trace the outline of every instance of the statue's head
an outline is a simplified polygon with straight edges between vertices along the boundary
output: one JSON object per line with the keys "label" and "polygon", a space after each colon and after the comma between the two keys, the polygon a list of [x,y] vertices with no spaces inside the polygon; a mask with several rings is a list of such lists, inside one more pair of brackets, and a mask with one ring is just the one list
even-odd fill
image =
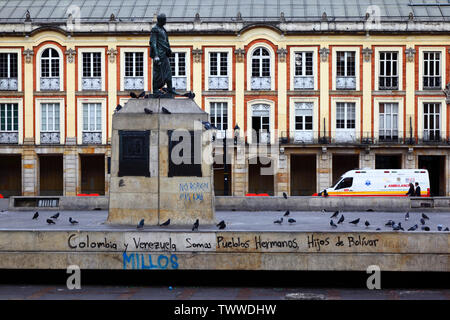
{"label": "statue's head", "polygon": [[164,13],[160,13],[157,17],[157,22],[158,26],[164,26],[166,23],[166,15]]}

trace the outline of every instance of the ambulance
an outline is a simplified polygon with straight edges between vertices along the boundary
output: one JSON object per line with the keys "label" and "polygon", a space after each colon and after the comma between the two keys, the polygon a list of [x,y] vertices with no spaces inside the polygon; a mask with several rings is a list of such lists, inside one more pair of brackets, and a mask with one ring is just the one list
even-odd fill
{"label": "ambulance", "polygon": [[[347,172],[341,176],[335,185],[329,188],[325,189],[328,196],[406,196],[411,182],[414,186],[417,181],[419,185],[422,197],[430,197],[430,184],[428,171],[424,169],[363,169],[361,170],[352,170]],[[323,196],[324,191],[318,194]]]}

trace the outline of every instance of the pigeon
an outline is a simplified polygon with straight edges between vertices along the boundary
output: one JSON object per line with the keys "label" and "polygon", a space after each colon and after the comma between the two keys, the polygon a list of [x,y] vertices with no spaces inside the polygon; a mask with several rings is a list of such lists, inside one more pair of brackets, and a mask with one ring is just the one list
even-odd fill
{"label": "pigeon", "polygon": [[290,212],[291,211],[287,210],[284,215],[284,217],[285,217],[289,216]]}
{"label": "pigeon", "polygon": [[344,219],[344,215],[343,214],[339,220],[338,219],[338,224],[342,223],[343,222],[345,218]]}
{"label": "pigeon", "polygon": [[429,220],[429,217],[423,213],[422,214],[422,218],[428,220]]}
{"label": "pigeon", "polygon": [[430,228],[427,226],[422,226],[422,228],[421,229],[425,231],[430,231]]}
{"label": "pigeon", "polygon": [[32,219],[37,219],[39,217],[39,213],[38,212],[34,212],[36,213],[34,214]]}
{"label": "pigeon", "polygon": [[171,112],[164,107],[162,107],[162,112],[165,114],[171,114]]}
{"label": "pigeon", "polygon": [[395,224],[393,225],[393,229],[394,231],[398,231],[400,230],[404,231],[403,226],[402,228],[400,221],[397,225]]}
{"label": "pigeon", "polygon": [[145,114],[153,114],[153,111],[149,110],[151,109],[145,108],[144,109]]}
{"label": "pigeon", "polygon": [[417,224],[413,226],[408,229],[408,231],[413,231],[417,230],[418,226]]}
{"label": "pigeon", "polygon": [[381,229],[382,228],[377,228],[376,231],[380,231]]}
{"label": "pigeon", "polygon": [[388,222],[384,225],[387,226],[391,226],[391,227],[396,223],[392,220],[388,220]]}
{"label": "pigeon", "polygon": [[145,91],[141,92],[138,96],[138,98],[142,98],[145,97],[146,93],[145,95]]}
{"label": "pigeon", "polygon": [[53,220],[49,219],[46,220],[48,224],[55,224],[55,222]]}
{"label": "pigeon", "polygon": [[422,225],[425,225],[426,222],[425,221],[422,217],[420,220],[420,221]]}
{"label": "pigeon", "polygon": [[220,228],[218,229],[222,229],[221,230],[226,228],[226,225],[224,220],[220,221],[216,226]]}
{"label": "pigeon", "polygon": [[332,221],[334,220],[330,220],[330,225],[335,228],[338,226]]}
{"label": "pigeon", "polygon": [[118,104],[115,109],[115,112],[117,112],[121,110],[122,108],[123,107],[119,104]]}
{"label": "pigeon", "polygon": [[143,229],[144,225],[144,219],[140,220],[140,221],[137,226],[137,229]]}
{"label": "pigeon", "polygon": [[339,213],[339,211],[335,211],[333,215],[330,217],[331,219],[337,217]]}
{"label": "pigeon", "polygon": [[438,225],[437,226],[438,231],[442,231],[443,226],[440,224]]}
{"label": "pigeon", "polygon": [[360,219],[359,217],[358,219],[356,219],[352,221],[348,222],[355,225],[359,223]]}
{"label": "pigeon", "polygon": [[368,227],[370,226],[369,220],[368,222],[366,219],[365,224],[365,226]]}
{"label": "pigeon", "polygon": [[449,230],[449,228],[447,227],[443,230],[448,232]]}
{"label": "pigeon", "polygon": [[288,221],[290,223],[296,223],[296,220],[292,218],[289,218]]}
{"label": "pigeon", "polygon": [[119,187],[121,187],[125,186],[124,180],[122,179],[120,179],[119,182]]}
{"label": "pigeon", "polygon": [[283,194],[284,199],[287,199],[288,197],[286,193],[284,191]]}
{"label": "pigeon", "polygon": [[161,226],[168,226],[170,223],[170,218],[162,224],[159,225]]}
{"label": "pigeon", "polygon": [[283,220],[282,216],[279,220],[274,221],[275,224],[282,224]]}
{"label": "pigeon", "polygon": [[195,223],[193,224],[192,231],[197,230],[198,230],[199,224],[199,219],[196,219]]}
{"label": "pigeon", "polygon": [[213,128],[213,125],[209,122],[205,121],[201,121],[205,129],[205,130],[209,130]]}
{"label": "pigeon", "polygon": [[49,218],[53,219],[57,219],[59,216],[60,215],[59,212],[54,215]]}
{"label": "pigeon", "polygon": [[133,98],[139,98],[137,96],[134,92],[130,92],[130,97]]}
{"label": "pigeon", "polygon": [[405,221],[408,221],[409,219],[409,212],[407,212],[405,216]]}
{"label": "pigeon", "polygon": [[74,220],[70,217],[69,218],[69,222],[72,224],[78,224],[78,221]]}

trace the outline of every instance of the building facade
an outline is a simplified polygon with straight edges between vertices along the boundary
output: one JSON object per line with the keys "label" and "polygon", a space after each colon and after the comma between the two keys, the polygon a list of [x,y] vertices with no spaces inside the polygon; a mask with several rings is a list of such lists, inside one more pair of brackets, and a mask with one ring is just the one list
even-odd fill
{"label": "building facade", "polygon": [[[345,171],[357,168],[397,169],[404,168],[426,168],[430,171],[431,195],[450,196],[450,130],[449,126],[450,46],[450,12],[450,8],[436,4],[423,7],[407,1],[397,1],[397,7],[375,6],[360,1],[355,15],[348,12],[356,8],[345,4],[343,12],[331,6],[276,5],[272,8],[258,3],[245,7],[224,5],[216,10],[212,5],[205,5],[193,12],[189,1],[181,1],[179,7],[161,5],[160,0],[144,0],[132,7],[121,0],[116,7],[103,0],[91,7],[88,1],[67,1],[60,5],[37,6],[37,1],[22,1],[21,6],[0,2],[0,17],[0,195],[46,195],[109,194],[111,118],[116,105],[126,103],[130,92],[151,91],[152,62],[149,56],[149,36],[157,12],[165,12],[168,17],[167,29],[174,54],[171,61],[174,84],[178,91],[194,91],[196,103],[210,114],[211,121],[217,128],[217,142],[228,136],[232,155],[227,164],[214,164],[216,195],[243,195],[251,193],[310,195],[332,185]],[[260,174],[263,167],[272,167],[267,174]],[[239,134],[237,146],[232,140]]]}

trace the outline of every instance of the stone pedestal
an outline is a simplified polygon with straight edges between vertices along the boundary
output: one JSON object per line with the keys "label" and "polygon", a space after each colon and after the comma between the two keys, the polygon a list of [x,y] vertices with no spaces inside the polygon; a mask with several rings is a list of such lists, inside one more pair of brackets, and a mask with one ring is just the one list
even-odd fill
{"label": "stone pedestal", "polygon": [[[208,114],[200,109],[194,101],[189,99],[130,99],[121,110],[113,114],[112,125],[110,193],[108,223],[136,225],[141,219],[145,219],[145,225],[157,225],[171,218],[171,225],[192,225],[198,218],[201,225],[215,223],[214,208],[214,196],[212,162],[204,160],[207,155],[211,156],[211,139],[207,137],[211,130],[206,133],[200,121],[208,121]],[[151,110],[152,114],[145,114],[144,108]],[[169,110],[170,114],[162,112],[162,108]],[[194,147],[190,147],[191,141],[195,141]]]}

